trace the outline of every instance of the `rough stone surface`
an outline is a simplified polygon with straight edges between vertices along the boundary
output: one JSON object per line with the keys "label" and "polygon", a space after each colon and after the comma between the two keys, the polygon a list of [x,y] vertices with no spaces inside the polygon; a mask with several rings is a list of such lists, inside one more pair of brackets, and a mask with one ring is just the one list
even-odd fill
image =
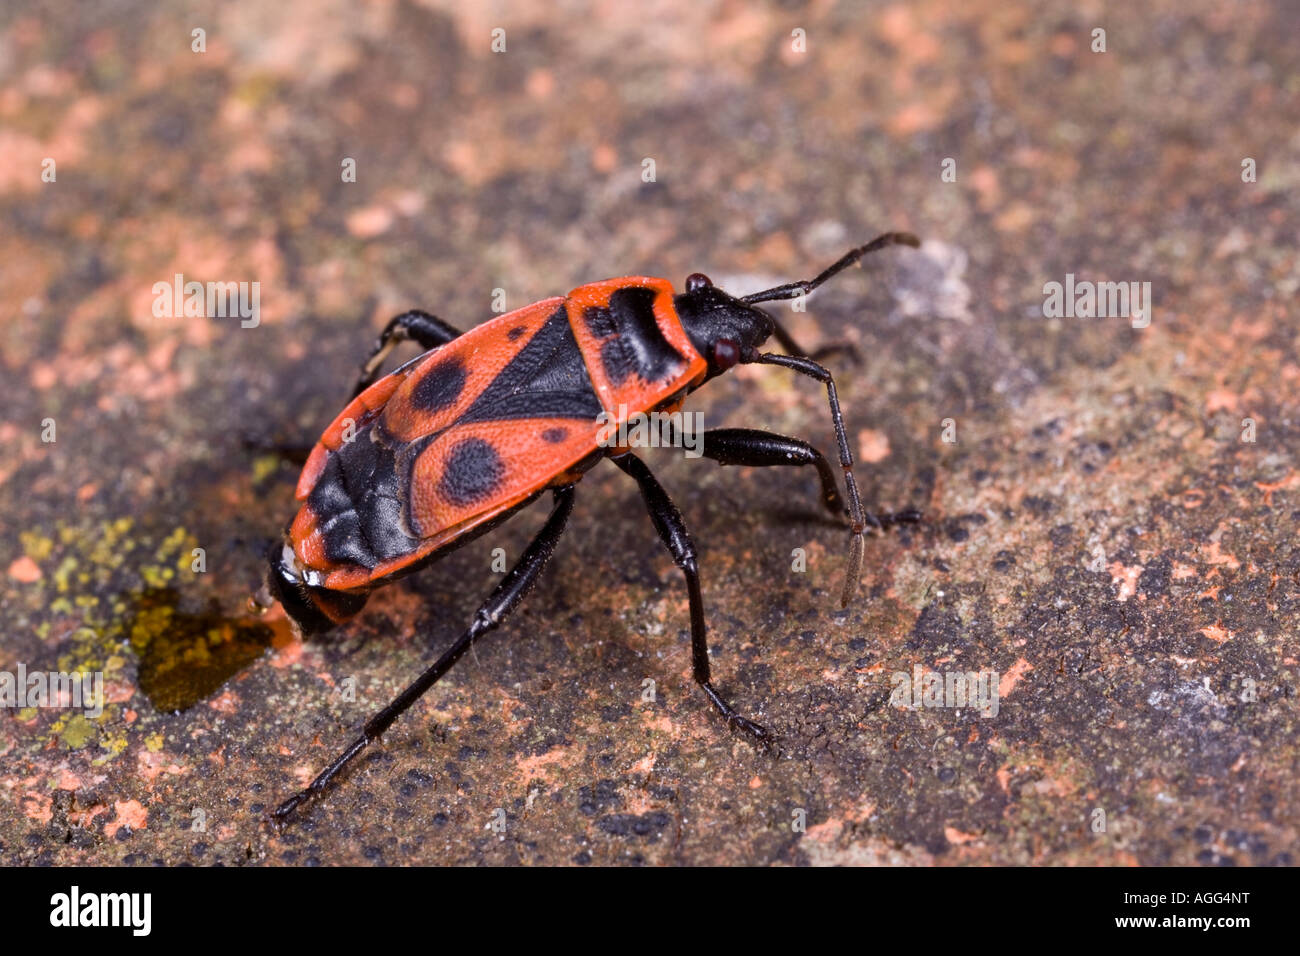
{"label": "rough stone surface", "polygon": [[[0,30],[0,311],[4,315],[0,567],[5,576],[0,669],[103,671],[108,702],[97,719],[70,708],[10,708],[0,714],[0,861],[8,864],[807,863],[1293,864],[1297,854],[1300,447],[1296,225],[1300,220],[1300,9],[1283,2],[799,4],[539,3],[470,11],[448,2],[49,3],[6,10]],[[925,524],[871,540],[858,601],[835,610],[847,535],[820,515],[811,472],[725,468],[660,449],[645,451],[699,541],[717,682],[740,708],[780,733],[782,752],[766,758],[727,731],[691,683],[686,591],[623,474],[605,465],[583,480],[570,533],[528,604],[398,723],[348,779],[281,835],[264,818],[456,635],[494,582],[492,548],[516,555],[543,517],[538,510],[374,597],[358,621],[325,639],[296,640],[279,612],[247,614],[265,548],[291,514],[296,467],[258,445],[311,439],[341,407],[361,355],[388,314],[418,304],[464,326],[489,318],[494,288],[512,308],[609,274],[709,275],[736,292],[812,274],[852,244],[894,227],[917,231],[925,248],[883,252],[785,318],[802,341],[851,340],[862,362],[833,360],[868,503],[924,508]],[[751,425],[833,442],[823,395],[781,371],[746,368],[709,385],[691,404],[711,424]],[[1082,279],[1151,282],[1152,319],[1044,317],[1044,283]],[[894,674],[925,670],[998,672],[999,713],[891,704]],[[154,317],[154,283],[259,281],[261,319]],[[506,29],[506,53],[491,52],[493,27]]]}

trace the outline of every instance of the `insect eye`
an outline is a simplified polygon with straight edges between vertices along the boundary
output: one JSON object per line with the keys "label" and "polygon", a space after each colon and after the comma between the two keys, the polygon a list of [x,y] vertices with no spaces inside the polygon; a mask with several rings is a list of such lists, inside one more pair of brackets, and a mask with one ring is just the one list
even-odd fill
{"label": "insect eye", "polygon": [[712,283],[708,276],[702,273],[694,273],[686,278],[686,288],[688,292],[693,292],[706,287],[712,286]]}
{"label": "insect eye", "polygon": [[713,364],[721,370],[727,370],[739,363],[741,357],[740,348],[734,340],[728,339],[720,339],[713,344]]}

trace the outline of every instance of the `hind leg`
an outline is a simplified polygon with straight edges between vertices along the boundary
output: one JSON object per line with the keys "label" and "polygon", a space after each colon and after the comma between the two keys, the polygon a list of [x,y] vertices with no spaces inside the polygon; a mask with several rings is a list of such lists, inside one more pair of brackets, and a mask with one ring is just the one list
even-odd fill
{"label": "hind leg", "polygon": [[275,822],[282,825],[301,804],[324,791],[335,777],[355,758],[386,731],[393,723],[437,682],[478,639],[497,628],[529,592],[552,555],[573,508],[574,488],[569,484],[554,491],[555,505],[546,523],[530,544],[519,561],[479,608],[470,626],[444,654],[391,702],[364,725],[362,734],[303,790],[280,805],[273,815]]}
{"label": "hind leg", "polygon": [[762,751],[771,752],[775,741],[774,736],[759,724],[743,716],[721,697],[713,685],[708,657],[707,634],[695,548],[679,511],[645,464],[634,455],[629,453],[610,459],[637,482],[655,527],[687,581],[690,608],[693,660],[693,676],[730,728],[742,731]]}

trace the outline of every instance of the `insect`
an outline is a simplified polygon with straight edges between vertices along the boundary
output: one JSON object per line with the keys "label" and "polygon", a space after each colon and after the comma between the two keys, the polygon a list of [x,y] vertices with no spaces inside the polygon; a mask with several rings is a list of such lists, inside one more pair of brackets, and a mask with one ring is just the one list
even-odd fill
{"label": "insect", "polygon": [[[846,490],[842,499],[831,462],[808,442],[752,429],[722,428],[703,432],[702,454],[724,465],[814,466],[826,509],[849,522],[850,549],[841,602],[846,607],[859,585],[866,529],[920,520],[916,510],[876,516],[864,511],[852,471],[852,461],[833,375],[800,347],[761,303],[804,296],[872,252],[892,244],[918,246],[916,237],[894,231],[850,251],[816,277],[733,298],[700,273],[689,276],[680,294],[665,279],[635,276],[598,281],[495,318],[464,333],[422,310],[406,312],[389,321],[364,364],[352,399],[314,445],[296,486],[299,509],[281,541],[271,545],[264,604],[275,598],[304,635],[329,630],[358,614],[372,590],[418,569],[492,529],[549,490],[554,502],[545,524],[451,647],[363,728],[361,735],[303,790],[279,806],[273,817],[283,823],[303,802],[322,792],[337,775],[440,679],[475,642],[499,626],[524,598],[549,560],[573,510],[577,480],[600,460],[607,457],[637,483],[658,534],[687,581],[695,680],[726,723],[766,751],[775,739],[766,729],[737,712],[719,693],[711,680],[705,617],[695,547],[676,506],[642,460],[625,447],[601,447],[597,437],[606,415],[678,410],[689,393],[740,363],[773,365],[810,377],[825,386]],[[380,379],[377,373],[391,350],[407,339],[427,350]],[[772,336],[787,354],[759,351]]]}

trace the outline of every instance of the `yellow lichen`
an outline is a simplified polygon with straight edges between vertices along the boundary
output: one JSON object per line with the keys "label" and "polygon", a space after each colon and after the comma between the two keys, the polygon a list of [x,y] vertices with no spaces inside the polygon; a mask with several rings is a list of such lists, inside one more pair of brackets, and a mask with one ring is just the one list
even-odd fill
{"label": "yellow lichen", "polygon": [[39,564],[48,558],[54,546],[54,540],[44,536],[34,531],[25,531],[20,533],[19,537],[24,553],[35,562]]}
{"label": "yellow lichen", "polygon": [[102,734],[100,741],[100,747],[105,753],[91,761],[93,766],[100,766],[116,758],[127,748],[129,741],[125,733],[116,732]]}
{"label": "yellow lichen", "polygon": [[62,729],[57,734],[68,749],[79,749],[87,745],[96,734],[96,727],[85,715],[78,713],[67,718]]}
{"label": "yellow lichen", "polygon": [[253,464],[252,483],[256,486],[276,472],[281,467],[281,458],[277,455],[266,455],[256,459]]}

